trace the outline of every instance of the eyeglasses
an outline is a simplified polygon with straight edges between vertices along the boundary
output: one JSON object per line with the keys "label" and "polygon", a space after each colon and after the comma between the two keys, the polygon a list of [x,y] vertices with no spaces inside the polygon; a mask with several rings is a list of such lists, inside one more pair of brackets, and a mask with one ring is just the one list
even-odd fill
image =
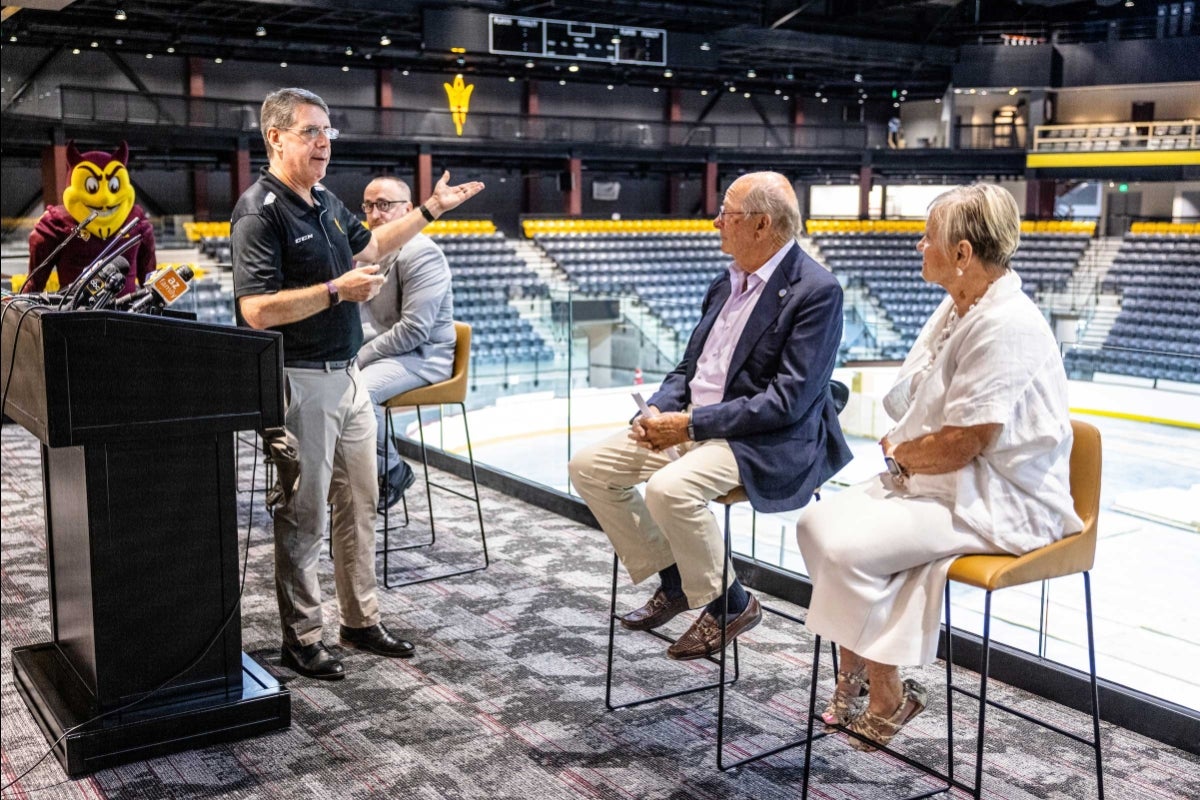
{"label": "eyeglasses", "polygon": [[738,211],[727,211],[723,204],[719,209],[717,216],[718,219],[722,219],[727,216],[732,215],[746,215],[763,213],[765,212],[753,211],[744,211],[746,210]]}
{"label": "eyeglasses", "polygon": [[379,200],[375,201],[363,201],[361,207],[364,212],[369,213],[376,208],[382,213],[386,213],[394,206],[406,203],[411,203],[411,200]]}
{"label": "eyeglasses", "polygon": [[323,134],[331,141],[339,138],[340,132],[338,129],[330,127],[314,126],[308,126],[299,129],[281,128],[280,129],[297,134],[302,138],[308,141],[315,141],[319,136]]}

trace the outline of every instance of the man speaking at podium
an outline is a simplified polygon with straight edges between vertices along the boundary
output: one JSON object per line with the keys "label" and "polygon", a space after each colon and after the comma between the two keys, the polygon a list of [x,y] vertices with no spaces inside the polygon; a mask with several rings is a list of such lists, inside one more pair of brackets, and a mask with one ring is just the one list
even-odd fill
{"label": "man speaking at podium", "polygon": [[230,225],[238,321],[256,329],[273,329],[283,334],[286,439],[298,452],[300,477],[295,491],[275,510],[274,521],[276,588],[282,623],[282,664],[307,677],[329,680],[344,678],[344,664],[324,645],[318,564],[327,500],[333,505],[332,545],[342,644],[390,657],[411,657],[415,646],[392,635],[380,621],[375,575],[375,519],[378,494],[375,451],[376,417],[354,360],[363,340],[358,305],[377,295],[384,281],[375,264],[417,234],[425,225],[484,189],[479,181],[449,187],[447,172],[426,201],[400,218],[368,231],[322,183],[338,131],[331,127],[326,102],[305,89],[285,88],[269,94],[262,105],[260,125],[269,160],[260,177],[237,201]]}

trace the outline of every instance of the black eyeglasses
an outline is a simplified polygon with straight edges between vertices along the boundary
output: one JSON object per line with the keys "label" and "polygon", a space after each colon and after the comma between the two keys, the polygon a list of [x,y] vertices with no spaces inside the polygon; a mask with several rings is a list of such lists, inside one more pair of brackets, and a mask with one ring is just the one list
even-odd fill
{"label": "black eyeglasses", "polygon": [[336,140],[340,135],[340,131],[335,128],[324,126],[309,126],[297,129],[285,128],[279,129],[294,133],[308,141],[315,141],[319,136],[323,134],[330,140]]}
{"label": "black eyeglasses", "polygon": [[363,201],[361,207],[364,212],[369,213],[376,208],[382,213],[386,213],[394,206],[405,203],[411,203],[411,200],[379,200],[375,201]]}
{"label": "black eyeglasses", "polygon": [[765,212],[753,211],[735,211],[731,210],[727,211],[723,205],[719,207],[718,215],[716,215],[718,219],[724,218],[725,216],[732,215],[746,215],[763,213]]}

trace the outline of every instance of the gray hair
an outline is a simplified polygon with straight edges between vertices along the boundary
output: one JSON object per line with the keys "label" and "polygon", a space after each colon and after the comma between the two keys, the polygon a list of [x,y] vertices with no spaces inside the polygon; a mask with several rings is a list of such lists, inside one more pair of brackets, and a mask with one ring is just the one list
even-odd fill
{"label": "gray hair", "polygon": [[941,244],[951,250],[957,242],[965,240],[971,244],[975,254],[990,272],[1003,272],[1010,268],[1011,259],[1019,245],[1021,225],[1019,209],[1015,199],[1010,192],[994,184],[979,183],[954,188],[938,196],[929,206],[928,219],[936,218],[940,225]]}
{"label": "gray hair", "polygon": [[743,199],[744,207],[748,210],[764,213],[770,218],[776,237],[776,243],[780,245],[795,239],[801,228],[801,218],[797,198],[791,183],[784,175],[776,172],[764,171],[744,174],[735,181],[748,181],[749,186]]}
{"label": "gray hair", "polygon": [[292,87],[278,89],[270,93],[263,101],[260,116],[260,131],[269,156],[271,151],[268,133],[271,127],[283,129],[293,126],[295,109],[302,105],[312,105],[320,108],[328,115],[329,107],[319,95],[305,89]]}
{"label": "gray hair", "polygon": [[410,186],[403,180],[393,175],[379,175],[368,181],[368,187],[375,182],[384,181],[388,181],[396,184],[399,188],[401,193],[407,196],[405,201],[411,203],[412,201],[412,192]]}

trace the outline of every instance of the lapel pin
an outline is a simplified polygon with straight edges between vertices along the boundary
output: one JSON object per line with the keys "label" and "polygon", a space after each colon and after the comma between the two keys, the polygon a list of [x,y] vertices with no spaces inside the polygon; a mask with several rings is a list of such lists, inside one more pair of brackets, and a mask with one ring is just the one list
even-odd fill
{"label": "lapel pin", "polygon": [[780,289],[778,295],[781,298],[787,295],[787,289]]}

